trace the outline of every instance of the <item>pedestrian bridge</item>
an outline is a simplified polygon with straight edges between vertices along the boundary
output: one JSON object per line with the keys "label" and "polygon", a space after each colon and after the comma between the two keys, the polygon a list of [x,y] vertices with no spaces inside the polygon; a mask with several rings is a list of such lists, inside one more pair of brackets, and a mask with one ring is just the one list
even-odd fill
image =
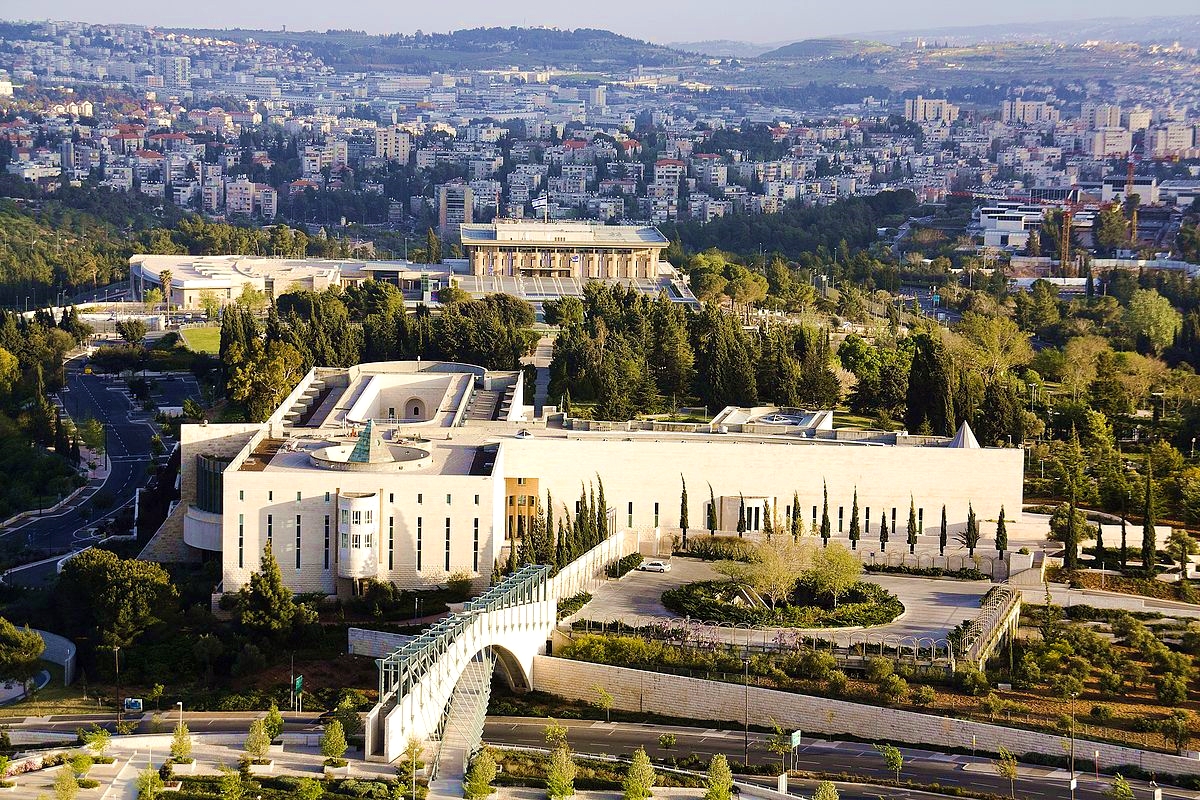
{"label": "pedestrian bridge", "polygon": [[494,667],[511,687],[519,691],[531,688],[534,655],[545,652],[557,619],[557,603],[603,580],[606,566],[638,548],[639,535],[623,531],[609,538],[554,575],[550,565],[528,565],[513,573],[450,616],[431,627],[384,658],[376,659],[379,670],[379,701],[366,717],[364,749],[368,759],[391,762],[400,757],[409,739],[437,741],[441,763],[466,758],[479,742]]}

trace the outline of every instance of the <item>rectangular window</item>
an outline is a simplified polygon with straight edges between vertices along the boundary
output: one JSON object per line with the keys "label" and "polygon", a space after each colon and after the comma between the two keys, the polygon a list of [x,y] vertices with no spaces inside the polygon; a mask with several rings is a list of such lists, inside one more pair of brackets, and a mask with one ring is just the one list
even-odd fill
{"label": "rectangular window", "polygon": [[325,492],[324,497],[325,502],[330,502],[331,498],[331,493],[329,492]]}
{"label": "rectangular window", "polygon": [[340,522],[343,526],[349,524],[349,511],[343,508],[340,512]]}
{"label": "rectangular window", "polygon": [[301,515],[295,515],[295,566],[298,571],[301,567]]}
{"label": "rectangular window", "polygon": [[633,528],[633,503],[631,500],[628,504],[628,527]]}
{"label": "rectangular window", "polygon": [[390,516],[388,518],[388,567],[389,571],[394,569],[394,517]]}
{"label": "rectangular window", "polygon": [[918,534],[923,533],[924,525],[923,518],[924,520],[924,513],[923,508],[918,508]]}
{"label": "rectangular window", "polygon": [[367,549],[373,549],[374,546],[373,541],[373,533],[369,530],[364,533],[362,537],[363,541],[363,547]]}
{"label": "rectangular window", "polygon": [[762,514],[762,508],[757,506],[756,506],[751,509],[752,513],[753,523],[751,527],[752,530],[761,530]]}
{"label": "rectangular window", "polygon": [[417,497],[417,503],[422,505],[423,501],[423,494],[418,492]]}
{"label": "rectangular window", "polygon": [[324,515],[324,569],[329,571],[330,565],[330,515]]}
{"label": "rectangular window", "polygon": [[818,508],[815,504],[812,508],[812,531],[817,531],[818,527]]}
{"label": "rectangular window", "polygon": [[474,504],[479,506],[480,502],[480,495],[476,494],[475,496],[474,494]]}
{"label": "rectangular window", "polygon": [[890,528],[893,532],[897,530],[896,527],[896,522],[897,510],[894,506],[891,510],[891,524]]}
{"label": "rectangular window", "polygon": [[446,504],[449,505],[452,503],[452,498],[451,494],[446,494]]}
{"label": "rectangular window", "polygon": [[451,518],[445,518],[445,555],[444,568],[447,572],[450,570],[451,560]]}
{"label": "rectangular window", "polygon": [[300,502],[302,498],[301,492],[299,490],[296,494],[296,502]]}
{"label": "rectangular window", "polygon": [[479,518],[474,518],[473,523],[473,571],[478,572],[479,566]]}
{"label": "rectangular window", "polygon": [[268,501],[273,501],[273,491],[268,491]]}
{"label": "rectangular window", "polygon": [[394,493],[389,493],[388,498],[388,502],[390,503],[394,503]]}
{"label": "rectangular window", "polygon": [[364,520],[365,524],[370,525],[373,521],[373,510],[369,509],[364,512],[365,516]]}
{"label": "rectangular window", "polygon": [[238,518],[238,564],[239,568],[244,568],[244,515],[239,513]]}
{"label": "rectangular window", "polygon": [[266,537],[269,543],[272,539],[273,531],[273,515],[269,513],[266,517]]}
{"label": "rectangular window", "polygon": [[238,495],[238,499],[240,500],[244,500],[244,490],[239,490]]}
{"label": "rectangular window", "polygon": [[349,549],[349,536],[348,529],[341,529],[339,540],[341,549]]}
{"label": "rectangular window", "polygon": [[517,485],[525,485],[526,483],[526,478],[517,478]]}
{"label": "rectangular window", "polygon": [[362,546],[362,535],[357,528],[351,535],[351,547],[354,549],[360,549]]}
{"label": "rectangular window", "polygon": [[657,527],[659,526],[659,503],[655,501],[654,506],[654,526]]}
{"label": "rectangular window", "polygon": [[871,511],[870,507],[866,507],[864,515],[864,533],[870,533],[870,525]]}
{"label": "rectangular window", "polygon": [[422,517],[417,517],[416,522],[416,569],[418,572],[422,570],[422,542],[423,530]]}
{"label": "rectangular window", "polygon": [[359,510],[353,510],[352,513],[352,524],[357,526],[362,524],[362,512]]}

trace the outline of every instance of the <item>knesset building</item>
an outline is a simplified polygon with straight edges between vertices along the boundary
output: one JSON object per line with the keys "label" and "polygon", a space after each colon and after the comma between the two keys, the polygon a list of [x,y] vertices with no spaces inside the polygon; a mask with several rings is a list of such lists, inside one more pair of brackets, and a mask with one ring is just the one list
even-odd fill
{"label": "knesset building", "polygon": [[414,361],[312,369],[265,423],[184,424],[181,435],[181,499],[144,554],[161,560],[220,558],[223,591],[237,591],[256,569],[269,540],[287,585],[295,591],[350,595],[368,580],[390,581],[402,588],[435,586],[457,571],[473,573],[484,587],[496,563],[550,492],[558,519],[575,512],[581,489],[602,479],[611,527],[677,535],[683,482],[687,486],[690,535],[706,535],[710,496],[715,499],[718,530],[734,531],[744,504],[747,529],[762,530],[770,509],[781,519],[790,518],[794,495],[809,535],[818,527],[826,488],[833,538],[846,539],[856,490],[867,547],[885,516],[895,549],[904,548],[910,503],[915,504],[921,539],[937,539],[943,504],[952,527],[966,522],[970,506],[982,518],[995,518],[1002,506],[1009,521],[1021,520],[1023,452],[1020,448],[983,448],[965,425],[954,438],[832,429],[833,411],[728,407],[708,424],[578,421],[554,412],[539,420],[524,402],[523,374],[454,363]]}

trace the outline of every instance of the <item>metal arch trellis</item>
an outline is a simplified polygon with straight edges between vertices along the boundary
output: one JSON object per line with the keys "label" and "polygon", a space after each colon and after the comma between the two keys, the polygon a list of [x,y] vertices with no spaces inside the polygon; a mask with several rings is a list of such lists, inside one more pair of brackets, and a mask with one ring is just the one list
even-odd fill
{"label": "metal arch trellis", "polygon": [[387,656],[376,660],[379,671],[379,703],[385,703],[397,694],[404,695],[418,683],[476,619],[480,614],[547,599],[546,589],[553,567],[546,565],[526,565],[497,584],[475,599],[465,604],[462,610],[436,623]]}

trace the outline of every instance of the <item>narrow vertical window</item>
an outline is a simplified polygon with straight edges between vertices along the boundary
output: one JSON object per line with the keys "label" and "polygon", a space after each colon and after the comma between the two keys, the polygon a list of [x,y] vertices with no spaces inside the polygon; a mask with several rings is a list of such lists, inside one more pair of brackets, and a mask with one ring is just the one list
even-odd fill
{"label": "narrow vertical window", "polygon": [[657,527],[659,526],[659,503],[655,501],[654,506],[654,526]]}
{"label": "narrow vertical window", "polygon": [[389,571],[394,569],[394,517],[390,516],[388,518],[388,567]]}
{"label": "narrow vertical window", "polygon": [[301,515],[295,515],[295,567],[298,571],[301,567]]}
{"label": "narrow vertical window", "polygon": [[447,572],[451,569],[451,520],[448,516],[445,520],[445,545],[444,568]]}
{"label": "narrow vertical window", "polygon": [[238,564],[239,568],[244,568],[244,515],[239,513],[238,518]]}
{"label": "narrow vertical window", "polygon": [[423,529],[422,518],[418,517],[416,521],[416,569],[418,572],[422,570],[422,541]]}
{"label": "narrow vertical window", "polygon": [[266,518],[266,537],[269,543],[272,539],[273,533],[273,514],[268,514]]}
{"label": "narrow vertical window", "polygon": [[896,532],[896,521],[897,511],[896,507],[892,507],[891,512],[891,530]]}
{"label": "narrow vertical window", "polygon": [[866,507],[864,515],[864,533],[870,533],[870,527],[871,511],[870,507]]}
{"label": "narrow vertical window", "polygon": [[327,572],[330,568],[330,515],[324,515],[324,568]]}
{"label": "narrow vertical window", "polygon": [[924,512],[923,508],[918,508],[918,532],[919,534],[923,533],[924,525],[923,518],[924,520]]}
{"label": "narrow vertical window", "polygon": [[633,528],[633,503],[631,500],[628,504],[628,527]]}
{"label": "narrow vertical window", "polygon": [[843,532],[844,516],[844,507],[839,505],[838,512],[838,531],[839,533]]}
{"label": "narrow vertical window", "polygon": [[473,523],[473,571],[477,573],[479,568],[479,518],[474,518]]}

